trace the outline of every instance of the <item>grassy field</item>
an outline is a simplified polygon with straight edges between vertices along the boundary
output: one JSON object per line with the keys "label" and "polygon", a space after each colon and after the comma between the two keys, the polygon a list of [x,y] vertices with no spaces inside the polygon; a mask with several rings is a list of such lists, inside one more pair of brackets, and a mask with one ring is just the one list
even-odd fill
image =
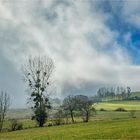
{"label": "grassy field", "polygon": [[[108,111],[97,111],[95,115],[94,113],[90,119],[90,121],[96,121],[111,120],[115,120],[124,119],[128,119],[130,118],[130,114],[129,110],[128,112],[124,112]],[[23,128],[29,128],[34,127],[36,126],[36,122],[30,119],[20,119],[17,121],[23,124]],[[4,123],[3,129],[4,128],[10,128],[10,120],[6,120]],[[83,121],[81,117],[76,117],[75,120],[77,122],[81,122]],[[140,111],[137,111],[135,114],[136,117],[140,117]],[[54,122],[50,120],[44,125],[46,126],[50,123],[54,123]],[[69,122],[71,122],[71,118],[69,118]],[[66,119],[64,119],[64,122],[66,122]]]}
{"label": "grassy field", "polygon": [[3,140],[31,140],[29,139],[34,140],[87,140],[92,139],[90,140],[97,139],[119,139],[126,140],[139,139],[140,137],[140,118],[137,118],[133,119],[128,119],[112,120],[94,121],[87,123],[81,123],[68,125],[49,127],[39,128],[35,128],[17,131],[13,132],[3,133],[0,134],[0,139]]}
{"label": "grassy field", "polygon": [[[139,140],[140,138],[140,102],[138,101],[110,101],[108,102],[104,102],[96,104],[94,106],[97,110],[96,114],[93,114],[90,120],[90,122],[86,123],[67,124],[67,125],[56,126],[40,128],[30,128],[28,127],[33,127],[36,125],[35,121],[31,121],[30,119],[23,119],[17,120],[22,123],[23,123],[24,130],[17,131],[13,132],[6,132],[0,133],[0,140],[53,140],[79,140],[108,139],[131,140],[135,139]],[[114,111],[117,107],[122,107],[128,110],[127,112],[118,112]],[[136,118],[131,118],[129,110],[133,110],[131,109],[136,110],[135,114]],[[11,122],[7,121],[4,124],[5,129],[10,127],[10,123]],[[81,117],[77,117],[76,119],[75,117],[76,122],[80,122],[82,121]],[[99,111],[101,107],[102,108],[103,108],[107,110],[108,111]],[[49,121],[44,125],[47,126],[49,122],[50,123],[53,121]],[[70,118],[69,121],[71,121]],[[24,129],[27,128],[29,129]]]}
{"label": "grassy field", "polygon": [[111,101],[107,102],[102,102],[97,104],[97,103],[93,105],[97,110],[100,110],[100,108],[103,108],[107,110],[114,110],[120,107],[121,107],[127,110],[140,110],[140,101]]}

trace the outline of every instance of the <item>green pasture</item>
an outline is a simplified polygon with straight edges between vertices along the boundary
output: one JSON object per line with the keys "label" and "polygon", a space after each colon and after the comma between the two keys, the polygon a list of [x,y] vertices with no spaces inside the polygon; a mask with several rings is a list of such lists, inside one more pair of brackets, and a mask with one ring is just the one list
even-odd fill
{"label": "green pasture", "polygon": [[130,119],[111,120],[96,121],[92,121],[88,123],[81,123],[73,124],[58,126],[49,127],[39,128],[34,128],[23,130],[12,132],[1,133],[0,135],[0,139],[3,140],[49,140],[84,140],[103,139],[112,139],[127,140],[131,140],[135,139],[135,140],[140,138],[140,118],[136,118],[132,119],[128,118]]}
{"label": "green pasture", "polygon": [[[0,140],[83,140],[104,139],[110,139],[115,140],[113,139],[126,140],[139,140],[140,138],[140,102],[138,101],[109,101],[107,102],[103,102],[96,104],[92,105],[97,109],[96,113],[92,114],[89,122],[88,123],[84,123],[82,122],[82,118],[80,115],[79,117],[75,116],[75,124],[68,124],[58,126],[54,126],[48,127],[49,122],[50,123],[54,123],[53,120],[48,120],[44,127],[42,128],[37,128],[36,123],[35,121],[28,119],[18,119],[18,122],[21,122],[23,125],[23,130],[16,131],[12,132],[4,132],[0,133]],[[4,123],[4,127],[6,130],[6,128],[10,129],[10,120],[7,119]],[[127,112],[121,112],[113,111],[118,108],[121,107],[127,110]],[[136,110],[135,115],[134,113],[135,118],[131,118],[130,111],[131,110]],[[102,107],[108,111],[100,111]],[[68,122],[70,123],[71,119],[69,117]],[[63,121],[65,122],[66,120],[64,117]]]}
{"label": "green pasture", "polygon": [[[96,113],[93,113],[90,118],[90,121],[109,120],[127,119],[128,119],[132,116],[130,116],[130,112],[129,111],[125,112],[109,111],[96,111]],[[29,128],[36,127],[37,125],[35,121],[30,119],[18,119],[18,123],[19,122],[23,124],[23,128]],[[10,129],[10,124],[11,126],[10,120],[6,120],[4,123],[4,124],[3,128],[6,129]],[[75,119],[75,122],[81,122],[83,121],[81,116],[77,117],[77,116],[73,119]],[[45,125],[46,126],[51,123],[51,124],[56,123],[52,120],[48,120]],[[136,111],[135,114],[136,117],[140,117],[140,111]],[[71,123],[71,118],[68,118],[68,122]],[[67,119],[65,118],[63,120],[66,124]]]}
{"label": "green pasture", "polygon": [[94,104],[93,107],[94,107],[98,110],[101,110],[99,109],[103,108],[107,110],[114,110],[120,107],[121,107],[127,110],[140,110],[140,101],[110,101],[106,102],[102,102]]}

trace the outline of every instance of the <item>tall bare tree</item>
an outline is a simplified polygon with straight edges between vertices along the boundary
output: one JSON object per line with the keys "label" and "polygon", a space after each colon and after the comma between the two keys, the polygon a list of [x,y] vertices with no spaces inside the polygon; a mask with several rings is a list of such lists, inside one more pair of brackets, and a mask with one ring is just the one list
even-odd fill
{"label": "tall bare tree", "polygon": [[10,98],[8,94],[2,90],[0,94],[0,132],[1,132],[3,125],[3,124],[5,117],[10,105]]}
{"label": "tall bare tree", "polygon": [[32,104],[32,107],[31,107],[34,112],[33,120],[34,119],[35,119],[39,125],[40,127],[44,127],[43,126],[47,118],[47,109],[50,108],[50,105],[48,97],[45,94],[47,90],[47,88],[50,84],[50,81],[52,73],[54,68],[54,64],[52,59],[48,57],[32,57],[34,58],[30,58],[26,64],[22,65],[22,68],[25,82],[26,82],[31,92],[30,97],[31,98],[29,98]]}

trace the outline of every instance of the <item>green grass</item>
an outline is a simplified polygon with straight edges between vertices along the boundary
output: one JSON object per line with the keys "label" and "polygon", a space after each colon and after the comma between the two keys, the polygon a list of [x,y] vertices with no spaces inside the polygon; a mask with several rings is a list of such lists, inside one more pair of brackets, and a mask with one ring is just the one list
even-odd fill
{"label": "green grass", "polygon": [[97,139],[119,139],[126,140],[139,139],[140,137],[140,118],[137,118],[133,119],[128,119],[114,120],[94,121],[87,123],[83,123],[67,125],[50,127],[39,128],[35,128],[18,131],[13,132],[1,133],[0,135],[0,139],[3,140],[24,140],[24,139],[28,140],[32,139],[30,140],[87,140],[92,139],[90,140]]}
{"label": "green grass", "polygon": [[[102,102],[93,106],[97,109],[96,115],[92,116],[89,123],[79,123],[66,125],[49,127],[39,128],[31,128],[13,132],[8,132],[0,133],[0,140],[78,140],[109,139],[131,140],[135,139],[139,140],[140,138],[140,102],[138,101],[111,101],[107,102]],[[23,128],[34,127],[36,124],[36,122],[29,119],[20,119],[19,122],[23,123]],[[122,107],[128,110],[127,112],[118,112],[114,111],[117,107]],[[135,114],[136,118],[131,119],[129,110],[137,110]],[[9,128],[11,123],[7,120],[4,124],[4,128]],[[75,118],[76,122],[82,121],[81,117],[77,117],[78,118]],[[107,111],[97,111],[101,108],[103,108],[109,110]],[[45,124],[47,127],[47,124],[52,121],[50,121]],[[71,121],[71,119],[68,120]]]}
{"label": "green grass", "polygon": [[[111,120],[120,119],[126,119],[130,118],[130,114],[129,110],[128,112],[121,112],[113,111],[109,110],[111,111],[96,111],[96,114],[93,113],[91,118],[90,119],[91,121],[100,120],[109,120],[113,119]],[[27,128],[34,127],[37,125],[35,121],[30,119],[18,119],[18,123],[19,122],[23,124],[23,128]],[[4,123],[4,124],[3,128],[7,128],[10,129],[10,124],[11,126],[10,120],[6,120]],[[83,121],[82,118],[83,117],[76,117],[75,120],[77,122],[81,122]],[[140,115],[140,111],[137,111],[135,114],[136,117],[139,117]],[[46,122],[45,126],[46,126],[50,123],[54,123],[54,122],[50,120]],[[71,122],[71,118],[70,119],[69,117],[68,122]],[[64,122],[66,122],[66,119],[64,119]]]}
{"label": "green grass", "polygon": [[[19,122],[23,124],[23,128],[27,128],[34,127],[36,126],[36,122],[30,119],[18,119],[18,123]],[[11,127],[11,120],[6,120],[3,125],[3,128],[7,128],[10,129]]]}
{"label": "green grass", "polygon": [[107,110],[114,110],[120,107],[121,107],[127,110],[140,110],[140,101],[109,101],[107,102],[103,102],[96,104],[92,105],[98,110],[100,110],[100,108],[103,108]]}

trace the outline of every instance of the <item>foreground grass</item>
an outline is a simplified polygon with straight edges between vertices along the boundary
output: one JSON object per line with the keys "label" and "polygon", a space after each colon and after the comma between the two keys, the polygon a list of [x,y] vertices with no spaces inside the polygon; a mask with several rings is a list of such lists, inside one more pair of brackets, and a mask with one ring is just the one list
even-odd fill
{"label": "foreground grass", "polygon": [[[136,101],[111,101],[107,102],[103,102],[98,104],[93,105],[98,110],[100,110],[100,108],[104,108],[108,111],[98,111],[96,115],[93,115],[89,123],[80,123],[68,125],[58,126],[39,128],[30,128],[28,127],[34,127],[36,124],[36,122],[29,119],[19,119],[18,121],[22,123],[24,128],[28,128],[30,129],[27,129],[19,131],[11,132],[0,133],[0,140],[52,140],[87,140],[92,139],[90,140],[97,139],[114,139],[127,140],[140,139],[140,110],[140,102]],[[119,107],[122,107],[127,110],[129,111],[126,112],[120,112],[112,111]],[[136,118],[130,118],[130,114],[129,110],[137,110],[135,114]],[[4,128],[10,128],[10,121],[6,121],[4,124]],[[76,122],[82,121],[81,117],[79,118],[75,118]],[[46,127],[49,124],[45,123]],[[49,123],[52,121],[47,122]]]}
{"label": "foreground grass", "polygon": [[32,139],[30,140],[76,140],[103,139],[119,139],[126,140],[139,139],[140,137],[140,118],[137,118],[133,119],[128,119],[112,120],[94,121],[87,123],[81,123],[68,125],[49,127],[39,128],[35,128],[18,131],[13,132],[1,133],[0,135],[0,139],[3,140],[24,140],[24,139],[28,140]]}

